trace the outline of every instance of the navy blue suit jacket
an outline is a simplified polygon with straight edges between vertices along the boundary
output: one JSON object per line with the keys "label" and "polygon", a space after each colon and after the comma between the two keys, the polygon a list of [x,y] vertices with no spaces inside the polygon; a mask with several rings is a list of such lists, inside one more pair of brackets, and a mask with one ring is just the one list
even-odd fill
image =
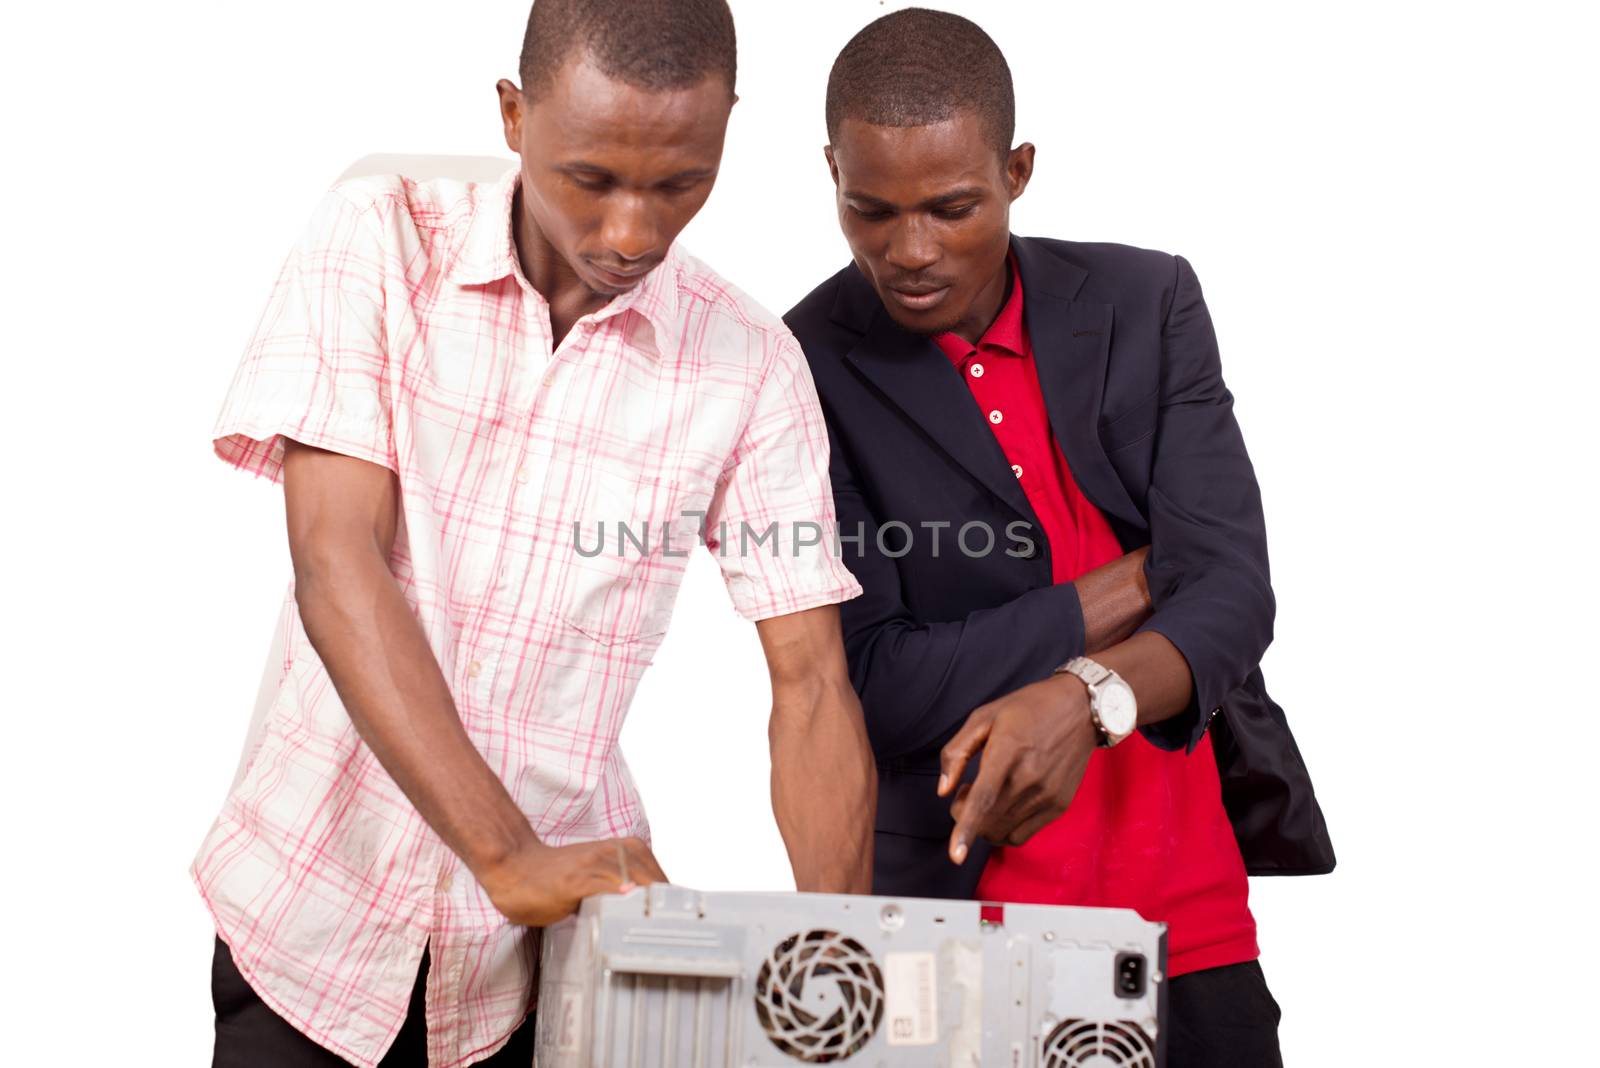
{"label": "navy blue suit jacket", "polygon": [[[952,818],[934,791],[940,748],[976,706],[1041,678],[1084,649],[1084,622],[1074,586],[1053,584],[1048,544],[1003,452],[956,369],[931,340],[898,328],[854,264],[825,281],[784,317],[805,350],[829,427],[832,485],[844,537],[844,559],[866,592],[841,607],[846,651],[879,766],[875,888],[879,893],[971,897],[988,851],[979,847],[959,869],[944,856]],[[1193,269],[1180,257],[1122,246],[1012,237],[1025,291],[1024,312],[1052,430],[1084,495],[1106,515],[1125,550],[1151,545],[1146,570],[1155,612],[1145,625],[1170,639],[1190,663],[1196,698],[1187,713],[1143,730],[1153,743],[1169,748],[1191,747],[1211,729],[1226,803],[1250,871],[1299,875],[1331,870],[1334,854],[1304,766],[1280,709],[1267,695],[1257,666],[1272,637],[1274,606],[1259,491],[1223,379],[1213,328]],[[958,528],[972,521],[986,522],[997,538],[994,550],[978,555],[985,539],[975,527],[962,550]],[[1007,529],[1034,543],[1031,554]]]}

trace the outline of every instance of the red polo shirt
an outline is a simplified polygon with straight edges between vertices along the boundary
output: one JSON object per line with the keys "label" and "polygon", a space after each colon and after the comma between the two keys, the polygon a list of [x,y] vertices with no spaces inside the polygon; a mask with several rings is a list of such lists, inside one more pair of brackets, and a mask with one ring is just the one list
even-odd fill
{"label": "red polo shirt", "polygon": [[[1218,774],[1208,736],[1189,754],[1159,750],[1136,733],[1112,749],[1095,750],[1069,810],[1021,847],[996,849],[983,874],[977,894],[987,900],[1068,905],[1131,907],[1148,919],[1168,923],[1169,976],[1255,959],[1258,953],[1244,864],[1221,800]],[[1064,583],[1124,554],[1104,515],[1082,495],[1052,434],[1024,321],[1021,278],[1012,260],[1010,293],[999,315],[976,347],[949,332],[934,339],[963,376],[1037,515],[1051,551],[1053,581]]]}

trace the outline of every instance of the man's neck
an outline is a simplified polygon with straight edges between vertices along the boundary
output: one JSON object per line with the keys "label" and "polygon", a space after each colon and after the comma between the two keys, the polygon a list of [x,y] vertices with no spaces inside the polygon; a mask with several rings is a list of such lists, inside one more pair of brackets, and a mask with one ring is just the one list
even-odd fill
{"label": "man's neck", "polygon": [[514,195],[512,210],[515,223],[513,230],[514,250],[524,276],[532,287],[543,296],[549,305],[553,348],[558,345],[579,318],[605,305],[611,298],[591,291],[544,237],[529,213],[524,210],[521,188]]}
{"label": "man's neck", "polygon": [[968,315],[949,330],[970,344],[975,346],[997,319],[1009,295],[1012,282],[1009,256],[997,274],[981,292],[968,311]]}

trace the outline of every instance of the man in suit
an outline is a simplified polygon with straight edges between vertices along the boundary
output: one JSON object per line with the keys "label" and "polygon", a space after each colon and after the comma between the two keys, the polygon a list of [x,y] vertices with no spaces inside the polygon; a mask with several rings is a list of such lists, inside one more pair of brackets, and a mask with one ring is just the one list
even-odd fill
{"label": "man in suit", "polygon": [[843,607],[846,649],[880,769],[874,884],[876,891],[1131,908],[1169,925],[1170,1018],[1164,1037],[1174,1066],[1278,1064],[1277,1009],[1261,973],[1246,873],[1329,870],[1332,851],[1292,736],[1262,686],[1258,663],[1272,636],[1274,608],[1259,493],[1221,374],[1215,338],[1194,270],[1180,257],[1122,246],[1013,237],[1008,211],[1033,174],[1034,146],[1012,146],[1014,108],[1009,67],[977,25],[950,14],[910,8],[876,20],[844,47],[828,80],[826,154],[853,263],[821,285],[785,316],[808,356],[830,430],[831,470],[844,557],[866,592]]}

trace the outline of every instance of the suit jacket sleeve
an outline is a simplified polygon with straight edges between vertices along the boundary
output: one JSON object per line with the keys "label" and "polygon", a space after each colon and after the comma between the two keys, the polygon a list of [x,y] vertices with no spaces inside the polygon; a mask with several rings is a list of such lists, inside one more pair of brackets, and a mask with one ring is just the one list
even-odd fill
{"label": "suit jacket sleeve", "polygon": [[1272,638],[1275,603],[1270,584],[1265,530],[1259,490],[1233,410],[1233,398],[1224,384],[1215,334],[1195,273],[1185,260],[1178,256],[1171,300],[1165,317],[1157,436],[1148,504],[1151,550],[1145,566],[1155,612],[1139,630],[1153,630],[1167,637],[1187,659],[1194,682],[1194,700],[1187,713],[1156,727],[1193,749],[1226,694],[1235,689],[1258,664]]}
{"label": "suit jacket sleeve", "polygon": [[[1084,625],[1076,588],[1069,584],[1042,587],[996,607],[976,611],[957,621],[927,622],[915,619],[904,603],[896,559],[879,548],[877,522],[858,487],[848,455],[835,436],[830,449],[830,471],[841,534],[842,557],[864,590],[863,595],[840,605],[843,636],[853,684],[860,695],[872,746],[879,761],[891,761],[944,743],[977,706],[1047,676],[1064,661],[1084,651]],[[891,530],[883,541],[892,554],[902,542],[903,531]]]}

